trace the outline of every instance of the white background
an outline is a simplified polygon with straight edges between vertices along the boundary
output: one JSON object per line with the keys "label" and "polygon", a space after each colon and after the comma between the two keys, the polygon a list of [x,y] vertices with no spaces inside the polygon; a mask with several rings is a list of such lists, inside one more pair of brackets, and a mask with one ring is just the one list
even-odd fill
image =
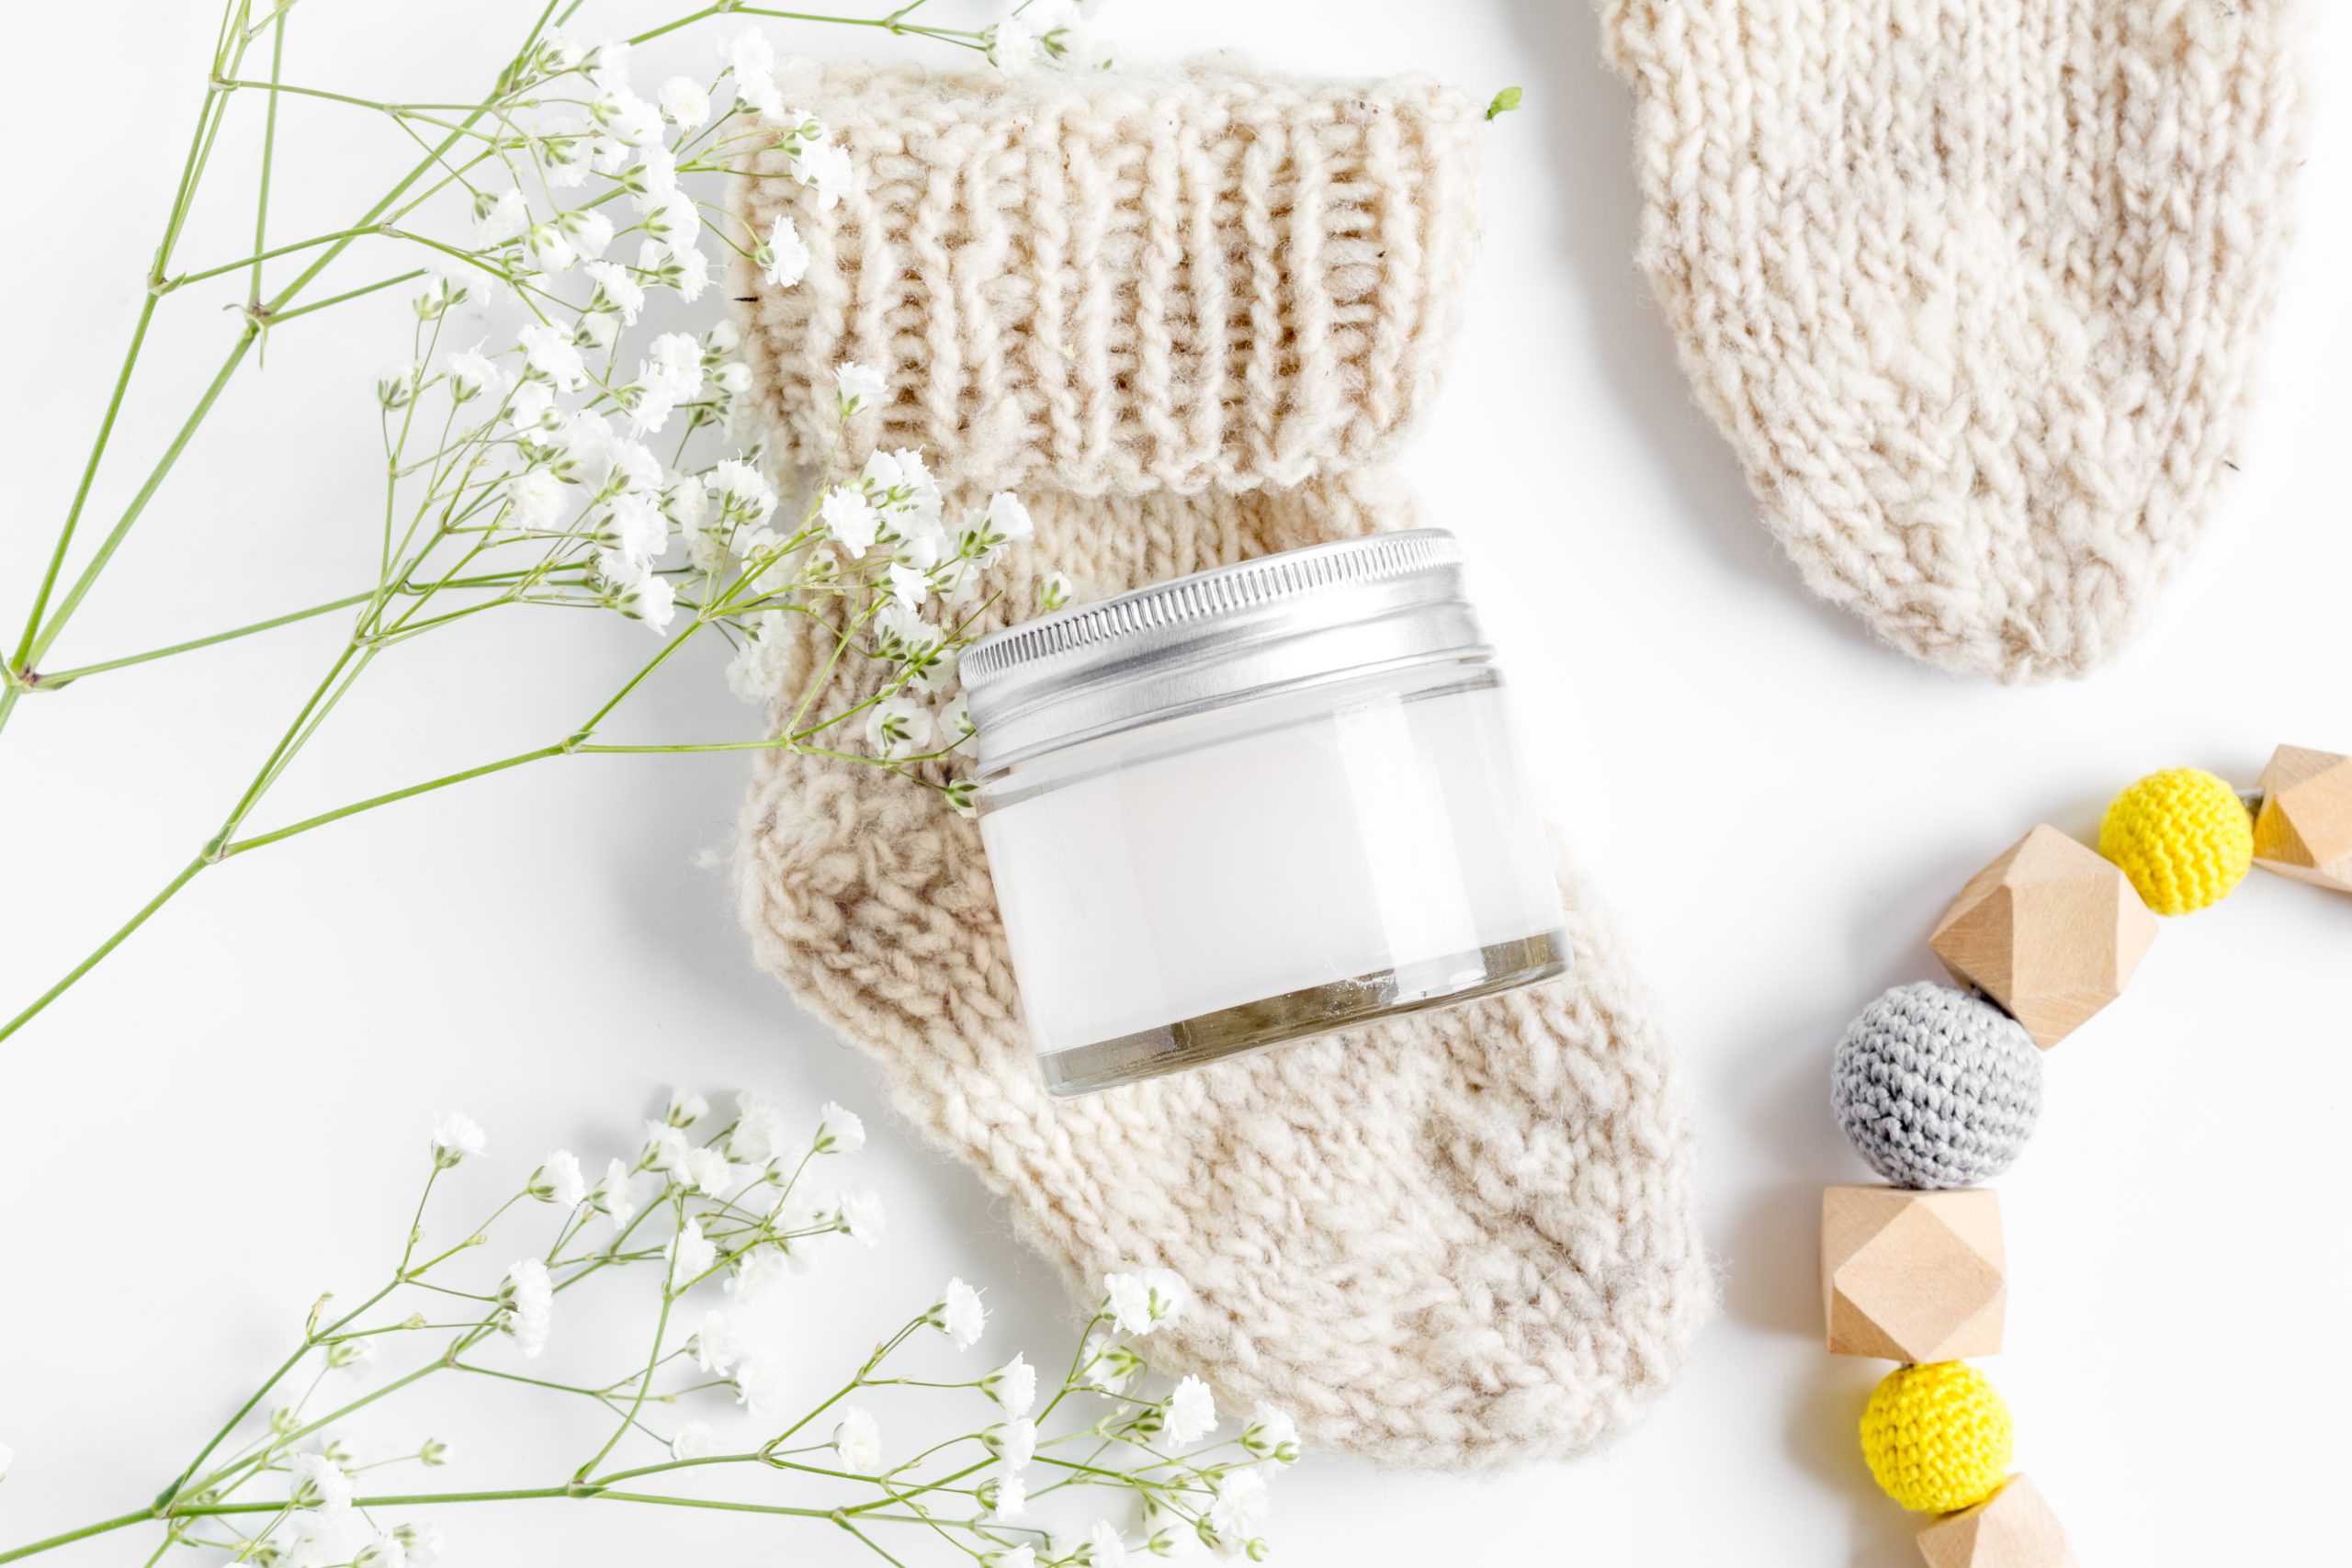
{"label": "white background", "polygon": [[[1432,517],[1469,541],[1488,621],[1518,676],[1543,786],[1657,987],[1697,1091],[1708,1240],[1721,1258],[1725,1311],[1657,1413],[1607,1454],[1487,1482],[1392,1474],[1319,1457],[1277,1485],[1277,1548],[1290,1562],[1904,1563],[1912,1523],[1870,1486],[1851,1431],[1877,1365],[1819,1351],[1813,1254],[1819,1185],[1862,1176],[1826,1112],[1826,1055],[1839,1028],[1880,987],[1935,973],[1923,937],[1965,874],[2039,819],[2088,834],[2107,794],[2154,767],[2195,762],[2249,784],[2277,741],[2352,750],[2352,505],[2346,498],[2352,103],[2322,91],[2294,250],[2240,463],[2194,566],[2114,666],[2081,682],[2006,690],[1908,665],[1804,595],[1762,531],[1731,457],[1692,407],[1635,273],[1626,100],[1577,0],[1452,5],[1194,3],[1122,8],[1138,56],[1238,44],[1274,66],[1342,73],[1420,66],[1481,93],[1521,83],[1529,107],[1493,129],[1487,238],[1449,390],[1412,457]],[[489,1125],[497,1159],[466,1190],[517,1179],[548,1145],[616,1152],[661,1084],[753,1085],[789,1105],[837,1099],[876,1112],[863,1172],[894,1211],[888,1244],[835,1260],[767,1327],[821,1377],[953,1271],[990,1285],[992,1350],[1063,1345],[1068,1308],[967,1174],[890,1124],[865,1061],[802,1017],[745,956],[721,874],[695,860],[729,843],[741,766],[724,758],[551,763],[372,815],[211,873],[0,1057],[10,1199],[0,1210],[0,1436],[19,1456],[0,1494],[0,1546],[139,1505],[282,1350],[318,1292],[366,1290],[406,1223],[428,1113],[461,1105]],[[2342,1156],[2352,902],[2258,874],[2221,910],[2168,926],[2128,997],[2049,1059],[2049,1105],[2033,1148],[2004,1182],[2014,1286],[2007,1351],[1990,1366],[2018,1414],[2021,1453],[2094,1564],[2297,1561],[2341,1537],[2321,1510],[2347,1461]],[[7,24],[20,221],[5,257],[16,349],[0,389],[11,498],[0,525],[0,605],[13,632],[106,393],[198,93],[212,7],[151,0],[106,9],[17,6]],[[25,702],[0,745],[0,1005],[28,998],[185,863],[332,651],[332,621]],[[290,325],[237,383],[51,661],[85,662],[254,618],[363,585],[379,496],[368,380],[406,335],[391,297]],[[560,616],[434,639],[372,673],[269,810],[277,821],[560,736],[642,652],[641,633],[600,618]],[[444,1513],[455,1561],[854,1560],[855,1544],[825,1529],[528,1503]],[[288,79],[394,98],[452,95],[485,74],[520,6],[312,4],[290,33]],[[336,228],[404,149],[382,121],[334,109],[289,114],[274,236]],[[118,446],[152,454],[228,344],[235,321],[195,290],[166,304]],[[526,1398],[435,1480],[486,1488],[551,1479],[580,1456],[559,1407]],[[631,732],[673,739],[742,734],[752,722],[706,662],[659,684]],[[255,102],[224,141],[217,209],[189,236],[188,259],[243,254]],[[2352,81],[2352,14],[2325,6],[2310,58],[2324,90]],[[484,1426],[432,1395],[434,1414],[354,1435],[371,1451]],[[102,528],[135,483],[127,463],[103,479],[91,517]],[[153,1540],[121,1535],[74,1560],[139,1562]],[[907,46],[804,28],[803,47]],[[605,6],[626,26],[666,13]]]}

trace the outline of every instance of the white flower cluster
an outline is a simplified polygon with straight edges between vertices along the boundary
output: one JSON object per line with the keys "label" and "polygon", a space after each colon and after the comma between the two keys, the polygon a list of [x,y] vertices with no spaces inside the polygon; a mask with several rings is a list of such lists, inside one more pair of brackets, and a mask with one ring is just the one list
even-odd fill
{"label": "white flower cluster", "polygon": [[[682,438],[666,462],[651,443],[683,427],[743,436],[752,382],[736,328],[723,321],[701,335],[661,331],[635,350],[625,345],[662,289],[695,301],[710,276],[706,240],[746,254],[776,288],[797,284],[815,258],[788,216],[762,234],[730,235],[731,214],[698,203],[684,178],[732,168],[746,152],[781,150],[788,170],[828,209],[853,188],[857,171],[821,122],[783,102],[774,46],[754,28],[721,40],[722,73],[710,85],[675,76],[647,99],[630,85],[628,46],[551,35],[534,49],[500,118],[499,152],[538,177],[475,197],[470,241],[439,255],[416,303],[418,355],[378,377],[376,390],[396,466],[435,388],[446,393],[447,432],[420,470],[428,476],[410,536],[427,536],[403,581],[455,575],[424,563],[435,545],[464,551],[459,567],[510,547],[537,551],[538,565],[500,575],[505,598],[537,604],[605,605],[665,634],[685,611],[735,645],[727,680],[743,700],[774,705],[796,673],[791,617],[817,613],[856,654],[884,664],[849,714],[818,716],[779,742],[842,751],[844,717],[862,726],[865,756],[931,782],[966,808],[970,790],[946,765],[974,750],[973,726],[956,690],[956,659],[984,603],[980,572],[1035,530],[1022,501],[1007,492],[953,513],[920,452],[876,449],[854,476],[815,495],[795,522],[756,443],[697,463]],[[455,310],[489,300],[521,307],[512,345],[436,351]],[[895,369],[849,362],[837,368],[834,399],[844,426],[891,400]],[[1044,24],[1037,51],[1059,59],[1084,32],[1078,18],[1036,6],[1017,15]],[[1047,608],[1067,598],[1068,582],[1054,577],[1039,600]]]}
{"label": "white flower cluster", "polygon": [[[848,1376],[813,1380],[834,1393],[808,1406],[810,1374],[797,1348],[769,1345],[758,1301],[823,1235],[879,1236],[881,1208],[861,1190],[812,1202],[796,1196],[815,1165],[861,1150],[867,1134],[858,1115],[828,1102],[809,1123],[746,1091],[721,1115],[701,1092],[680,1089],[648,1121],[633,1158],[607,1158],[601,1180],[569,1149],[549,1153],[485,1223],[437,1252],[424,1238],[435,1189],[491,1147],[480,1124],[454,1111],[432,1118],[427,1190],[391,1281],[357,1308],[330,1319],[328,1296],[313,1306],[302,1345],[245,1404],[266,1414],[238,1441],[233,1422],[146,1511],[103,1522],[77,1536],[159,1520],[171,1544],[201,1545],[281,1568],[429,1568],[442,1547],[433,1529],[379,1521],[391,1507],[485,1498],[481,1491],[419,1492],[406,1483],[364,1496],[361,1474],[400,1461],[438,1471],[453,1463],[452,1446],[437,1438],[362,1465],[330,1427],[344,1416],[435,1374],[481,1377],[578,1401],[594,1454],[559,1483],[495,1494],[514,1500],[585,1495],[677,1508],[743,1506],[665,1489],[664,1472],[684,1465],[727,1466],[790,1490],[779,1523],[851,1516],[866,1527],[954,1541],[973,1562],[1002,1568],[1097,1568],[1203,1551],[1263,1559],[1268,1471],[1300,1457],[1295,1424],[1263,1408],[1230,1438],[1206,1380],[1185,1375],[1158,1398],[1129,1392],[1148,1371],[1136,1348],[1188,1311],[1193,1292],[1164,1268],[1112,1273],[1060,1384],[1047,1388],[1023,1353],[972,1376],[903,1373],[890,1360],[935,1333],[950,1352],[970,1352],[988,1335],[990,1314],[980,1290],[955,1276]],[[559,1310],[568,1290],[626,1277],[646,1280],[660,1310],[651,1352],[633,1327],[605,1350],[594,1342],[605,1314]],[[552,1211],[555,1236],[525,1245],[494,1282],[448,1278],[510,1212]],[[966,1407],[962,1435],[891,1449],[886,1404],[922,1389]],[[333,1369],[357,1376],[374,1363],[371,1349],[435,1334],[405,1372],[321,1416],[308,1408]],[[621,1368],[501,1370],[488,1353],[503,1341],[533,1361],[622,1357]],[[805,1506],[864,1480],[876,1506],[839,1515]],[[394,1292],[430,1292],[432,1314],[388,1304],[389,1322],[365,1321]],[[1125,1508],[1045,1519],[1105,1489]],[[688,1301],[723,1277],[728,1301]],[[288,1378],[314,1352],[318,1375]],[[513,1444],[483,1443],[511,1465]]]}
{"label": "white flower cluster", "polygon": [[1100,0],[1012,0],[1001,18],[984,32],[989,61],[1007,74],[1022,74],[1045,64],[1078,70],[1106,70],[1114,63],[1110,45],[1092,21]]}

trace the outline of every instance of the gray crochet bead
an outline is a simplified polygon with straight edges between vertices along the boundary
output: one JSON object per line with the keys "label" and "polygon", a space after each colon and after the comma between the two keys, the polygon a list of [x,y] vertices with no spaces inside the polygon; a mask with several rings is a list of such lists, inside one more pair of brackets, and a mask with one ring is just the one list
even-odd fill
{"label": "gray crochet bead", "polygon": [[1835,1050],[1831,1102],[1838,1121],[1864,1159],[1887,1180],[1905,1188],[1941,1189],[1971,1186],[2003,1172],[2021,1152],[2038,1117],[2041,1099],[2041,1054],[2023,1027],[1987,1000],[1945,986],[1924,981],[1890,989],[1868,1006],[1848,1029]]}

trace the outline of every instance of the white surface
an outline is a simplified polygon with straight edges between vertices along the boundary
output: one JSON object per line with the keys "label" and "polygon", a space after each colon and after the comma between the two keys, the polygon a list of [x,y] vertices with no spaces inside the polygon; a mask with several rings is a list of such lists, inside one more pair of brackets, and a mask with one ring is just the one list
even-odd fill
{"label": "white surface", "polygon": [[[1826,1113],[1825,1057],[1839,1026],[1882,986],[1934,973],[1923,935],[1963,875],[2039,818],[2086,831],[2106,793],[2154,766],[2196,761],[2248,782],[2277,740],[2352,750],[2345,445],[2352,13],[2324,6],[2310,73],[2322,90],[2295,252],[2242,463],[2201,553],[2135,647],[2087,682],[2012,691],[1901,663],[1802,593],[1769,545],[1726,452],[1693,411],[1628,260],[1634,221],[1623,99],[1577,0],[1458,5],[1196,3],[1131,9],[1130,33],[1153,53],[1238,41],[1272,63],[1338,73],[1421,66],[1481,91],[1521,82],[1530,107],[1494,128],[1487,240],[1452,384],[1412,462],[1431,513],[1471,544],[1486,610],[1525,690],[1542,785],[1661,992],[1697,1094],[1709,1238],[1723,1258],[1726,1312],[1655,1416],[1603,1457],[1477,1484],[1316,1461],[1277,1486],[1278,1550],[1298,1564],[1476,1560],[1764,1566],[1910,1562],[1909,1523],[1869,1486],[1850,1425],[1877,1366],[1818,1352],[1811,1257],[1818,1185],[1860,1174]],[[0,1436],[19,1456],[0,1494],[0,1543],[136,1505],[276,1355],[320,1289],[362,1289],[401,1227],[426,1115],[455,1103],[488,1123],[508,1176],[556,1142],[604,1153],[669,1079],[880,1108],[869,1068],[800,1017],[745,958],[720,876],[692,863],[728,840],[741,767],[729,760],[603,760],[522,772],[360,819],[213,874],[0,1057],[14,1196],[0,1213]],[[2095,1564],[2308,1561],[2339,1536],[2321,1509],[2346,1461],[2340,1179],[2352,902],[2259,876],[2219,912],[2169,926],[2127,998],[2050,1059],[2048,1113],[2006,1191],[2014,1279],[2009,1348],[1992,1368],[2019,1416],[2021,1453]],[[13,629],[119,353],[194,102],[213,7],[145,0],[91,22],[71,6],[10,12],[21,230],[5,262],[17,344],[0,409],[14,495],[0,536],[0,606]],[[323,625],[24,705],[0,748],[0,1000],[28,995],[182,863],[322,660]],[[366,382],[401,333],[396,304],[298,323],[230,396],[60,652],[95,659],[343,592],[365,566],[375,463]],[[633,631],[576,619],[435,640],[371,678],[275,808],[284,818],[559,734],[639,648]],[[1064,1306],[971,1179],[876,1117],[865,1170],[895,1209],[891,1242],[811,1277],[794,1348],[828,1368],[950,1271],[992,1285],[994,1348],[1057,1347]],[[456,1563],[788,1553],[795,1562],[857,1560],[831,1532],[763,1531],[673,1517],[529,1505],[446,1515]],[[289,76],[413,97],[481,73],[487,27],[445,40],[411,8],[317,4],[298,19]],[[225,346],[232,321],[185,301],[165,313],[122,446],[148,450]],[[280,233],[330,225],[358,188],[324,179],[330,158],[399,156],[384,127],[307,114],[281,175]],[[707,666],[662,684],[641,733],[727,734],[747,723]],[[450,1483],[490,1487],[569,1465],[537,1407],[507,1452],[473,1442]],[[230,211],[190,254],[231,256],[245,218]],[[71,1561],[137,1562],[127,1536]],[[128,498],[116,468],[94,514]]]}

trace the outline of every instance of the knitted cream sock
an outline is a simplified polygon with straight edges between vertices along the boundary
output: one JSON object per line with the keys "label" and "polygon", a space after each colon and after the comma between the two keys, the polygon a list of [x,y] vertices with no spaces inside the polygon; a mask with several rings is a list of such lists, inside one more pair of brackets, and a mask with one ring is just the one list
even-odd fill
{"label": "knitted cream sock", "polygon": [[2110,654],[2197,540],[2211,488],[2233,453],[2256,336],[2271,302],[2298,141],[2294,0],[1602,0],[1606,45],[1635,91],[1635,153],[1645,205],[1640,253],[1697,396],[1737,450],[1770,525],[1815,592],[1854,611],[1897,649],[1940,666],[2007,678],[2086,671]]}
{"label": "knitted cream sock", "polygon": [[[1149,1346],[1170,1369],[1203,1372],[1232,1408],[1264,1400],[1295,1413],[1308,1440],[1394,1462],[1474,1468],[1581,1451],[1640,1411],[1674,1374],[1711,1303],[1680,1092],[1664,1039],[1584,897],[1570,887],[1574,976],[1543,988],[1068,1101],[1046,1094],[1025,1034],[978,832],[918,786],[858,765],[769,755],[749,792],[738,874],[742,915],[757,953],[813,1012],[876,1058],[899,1110],[1010,1200],[1018,1229],[1091,1302],[1106,1269],[1170,1266],[1201,1292],[1195,1309]],[[880,445],[922,448],[956,502],[1017,487],[1036,518],[1037,536],[991,574],[1005,604],[1027,605],[1045,570],[1066,570],[1081,601],[1239,558],[1408,522],[1410,506],[1381,466],[1414,407],[1430,395],[1475,231],[1476,109],[1424,84],[1307,86],[1210,67],[1162,78],[928,76],[903,70],[814,69],[785,80],[788,98],[825,119],[861,170],[862,190],[827,213],[788,179],[749,179],[739,202],[755,231],[791,211],[816,258],[803,283],[778,292],[739,265],[748,354],[786,459],[821,465],[838,431],[831,369],[849,358],[888,369],[890,399],[852,423],[848,461]],[[794,653],[803,680],[820,656],[814,639]],[[872,691],[845,671],[833,697]]]}

